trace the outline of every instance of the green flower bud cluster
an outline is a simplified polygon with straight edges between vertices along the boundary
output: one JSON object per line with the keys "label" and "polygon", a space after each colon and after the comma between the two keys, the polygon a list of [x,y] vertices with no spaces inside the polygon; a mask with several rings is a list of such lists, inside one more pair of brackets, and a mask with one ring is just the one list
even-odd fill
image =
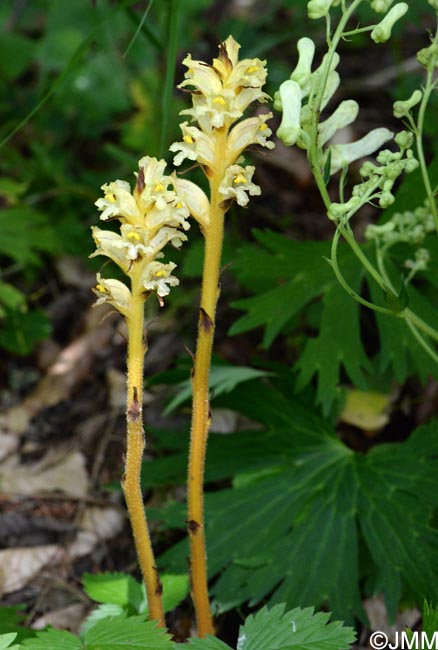
{"label": "green flower bud cluster", "polygon": [[413,135],[406,130],[396,135],[395,142],[399,147],[399,151],[394,152],[389,150],[384,150],[379,153],[376,160],[378,164],[374,164],[368,161],[363,164],[359,172],[362,177],[368,179],[364,182],[354,187],[353,192],[353,196],[362,196],[368,193],[371,186],[375,188],[373,198],[378,198],[379,204],[381,208],[386,208],[393,204],[395,199],[392,190],[395,182],[402,173],[410,173],[417,169],[419,163],[416,159],[411,148],[413,141]]}
{"label": "green flower bud cluster", "polygon": [[[375,241],[379,247],[385,246],[388,247],[398,243],[405,243],[418,246],[422,244],[427,234],[432,233],[435,229],[434,220],[429,206],[426,204],[413,211],[398,212],[394,213],[390,220],[381,225],[371,225],[367,227],[365,234],[366,239]],[[427,262],[425,255],[421,253],[419,259]]]}
{"label": "green flower bud cluster", "polygon": [[428,48],[424,48],[417,53],[417,59],[420,64],[427,68],[431,65],[436,68],[438,68],[438,43],[432,43]]}
{"label": "green flower bud cluster", "polygon": [[350,200],[344,203],[332,203],[328,212],[328,217],[335,221],[341,218],[348,220],[361,207],[366,203],[378,200],[380,208],[388,208],[395,200],[392,190],[395,182],[402,173],[410,173],[418,167],[418,162],[414,157],[411,147],[413,142],[413,135],[406,130],[396,135],[395,142],[399,147],[399,151],[384,150],[379,153],[376,160],[377,164],[367,160],[361,167],[359,172],[364,181],[353,188]]}
{"label": "green flower bud cluster", "polygon": [[401,118],[405,117],[410,113],[411,109],[420,103],[423,96],[422,90],[416,89],[412,94],[409,99],[402,101],[396,101],[393,106],[393,113],[396,118]]}
{"label": "green flower bud cluster", "polygon": [[405,261],[404,266],[408,269],[410,269],[410,277],[414,277],[412,276],[419,271],[423,271],[427,270],[430,259],[430,254],[428,250],[424,248],[420,248],[414,252],[414,260],[409,259]]}

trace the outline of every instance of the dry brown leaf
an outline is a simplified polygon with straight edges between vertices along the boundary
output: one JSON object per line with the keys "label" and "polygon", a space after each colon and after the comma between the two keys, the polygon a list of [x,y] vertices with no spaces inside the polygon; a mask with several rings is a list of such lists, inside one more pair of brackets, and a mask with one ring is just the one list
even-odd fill
{"label": "dry brown leaf", "polygon": [[61,547],[55,545],[36,546],[38,547],[6,549],[0,551],[0,596],[16,591],[22,588],[36,576],[40,570],[50,562],[53,562],[58,554],[62,553]]}
{"label": "dry brown leaf", "polygon": [[62,448],[48,453],[42,460],[31,464],[21,464],[18,454],[11,457],[0,465],[0,480],[3,492],[10,494],[31,495],[56,491],[60,491],[70,496],[77,497],[85,496],[88,488],[88,479],[84,454],[78,451],[66,452]]}
{"label": "dry brown leaf", "polygon": [[97,544],[112,538],[122,531],[124,523],[124,514],[118,509],[114,507],[99,508],[93,506],[85,509],[81,519],[78,523],[80,530],[73,542],[67,546],[67,553],[74,558],[81,557],[91,552]]}
{"label": "dry brown leaf", "polygon": [[19,445],[19,438],[17,435],[10,433],[2,433],[0,430],[0,461],[2,461],[10,455],[16,451]]}
{"label": "dry brown leaf", "polygon": [[21,405],[13,407],[0,416],[0,428],[4,431],[21,435],[26,431],[32,418],[45,408],[49,407],[69,398],[74,388],[85,378],[90,374],[96,353],[109,341],[113,333],[113,322],[104,316],[110,312],[102,308],[97,309],[90,309],[86,319],[86,331],[61,351],[54,362],[48,369],[46,374],[38,383],[34,389]]}
{"label": "dry brown leaf", "polygon": [[41,630],[50,625],[52,628],[67,630],[74,633],[78,633],[82,623],[90,607],[82,603],[76,603],[65,607],[51,611],[47,613],[35,620],[31,627],[36,630]]}
{"label": "dry brown leaf", "polygon": [[395,624],[391,625],[389,622],[387,611],[383,596],[370,597],[364,601],[364,607],[370,622],[370,629],[373,631],[380,631],[385,633],[390,641],[393,642],[396,640],[396,632],[402,632],[409,626],[412,630],[421,617],[420,611],[416,608],[412,609],[406,609],[397,613]]}

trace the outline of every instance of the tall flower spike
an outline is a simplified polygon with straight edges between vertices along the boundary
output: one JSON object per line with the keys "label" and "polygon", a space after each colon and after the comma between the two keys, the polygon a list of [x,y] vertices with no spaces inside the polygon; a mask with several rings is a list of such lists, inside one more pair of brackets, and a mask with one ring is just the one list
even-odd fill
{"label": "tall flower spike", "polygon": [[181,112],[191,118],[191,122],[186,121],[181,124],[182,141],[171,145],[170,150],[175,153],[174,163],[179,167],[185,159],[199,164],[205,173],[210,188],[209,197],[196,185],[187,179],[175,178],[174,186],[192,214],[198,221],[205,239],[205,255],[197,342],[193,378],[193,407],[188,482],[188,531],[190,542],[190,563],[192,582],[192,593],[200,636],[214,633],[208,595],[203,507],[203,474],[210,419],[209,406],[209,377],[214,333],[225,214],[233,202],[246,207],[250,196],[260,195],[260,188],[252,182],[254,166],[242,164],[242,154],[249,146],[258,145],[271,150],[274,145],[269,139],[271,131],[267,123],[272,113],[261,113],[243,120],[245,110],[255,101],[265,102],[268,96],[261,90],[267,75],[265,62],[257,58],[239,60],[239,45],[231,36],[219,46],[219,54],[210,64],[195,60],[189,55],[182,61],[188,69],[181,87],[192,92],[192,107]]}
{"label": "tall flower spike", "polygon": [[161,306],[171,287],[178,285],[179,281],[172,273],[177,266],[172,262],[164,263],[162,251],[168,243],[177,248],[187,239],[185,232],[190,226],[188,219],[190,209],[184,195],[178,191],[175,177],[165,174],[166,161],[144,156],[139,162],[135,186],[132,191],[128,182],[119,180],[103,185],[104,197],[97,200],[96,205],[101,213],[101,221],[118,219],[120,224],[118,233],[93,226],[92,233],[97,249],[91,256],[103,255],[116,263],[129,279],[130,288],[118,279],[106,279],[97,273],[97,285],[94,291],[97,297],[96,306],[107,302],[119,311],[126,320],[128,331],[127,380],[127,440],[125,469],[122,484],[132,528],[138,558],[146,587],[150,616],[165,627],[161,589],[146,519],[140,481],[140,475],[144,443],[144,434],[142,420],[143,362],[145,352],[144,333],[144,303],[151,294],[155,294]]}

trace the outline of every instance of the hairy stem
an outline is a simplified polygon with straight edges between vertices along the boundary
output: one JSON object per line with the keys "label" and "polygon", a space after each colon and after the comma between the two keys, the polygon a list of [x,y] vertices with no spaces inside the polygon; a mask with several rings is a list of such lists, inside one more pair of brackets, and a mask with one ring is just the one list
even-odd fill
{"label": "hairy stem", "polygon": [[140,289],[136,289],[133,281],[132,294],[132,308],[130,316],[127,320],[128,328],[128,345],[127,368],[128,372],[127,391],[127,445],[125,465],[125,471],[122,484],[132,529],[137,556],[146,587],[150,618],[158,621],[160,627],[165,627],[165,622],[161,596],[162,588],[155,562],[144,506],[140,480],[143,454],[145,444],[142,415],[143,372],[145,349],[143,332],[144,328],[144,298]]}
{"label": "hairy stem", "polygon": [[191,580],[192,595],[195,608],[199,635],[214,634],[214,628],[211,614],[208,594],[203,489],[205,459],[210,421],[209,392],[209,379],[214,336],[216,307],[219,294],[219,278],[223,239],[224,212],[219,186],[223,176],[226,138],[226,129],[217,132],[216,160],[218,164],[211,173],[210,182],[210,224],[205,230],[205,248],[197,343],[192,380],[193,392],[193,404],[188,476],[188,530],[190,542]]}

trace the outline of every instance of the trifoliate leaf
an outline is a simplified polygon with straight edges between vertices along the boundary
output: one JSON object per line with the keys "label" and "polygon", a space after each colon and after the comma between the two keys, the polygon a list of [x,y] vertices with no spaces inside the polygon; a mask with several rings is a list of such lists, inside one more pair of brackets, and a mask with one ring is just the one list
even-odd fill
{"label": "trifoliate leaf", "polygon": [[[99,619],[124,613],[148,613],[147,597],[144,585],[136,581],[132,576],[122,573],[110,573],[92,574],[84,574],[83,579],[84,588],[89,597],[104,604],[99,608],[95,609],[88,618],[83,630],[89,630]],[[161,576],[163,589],[163,607],[165,612],[173,610],[186,596],[189,590],[188,578],[186,574],[179,575],[165,574]]]}
{"label": "trifoliate leaf", "polygon": [[143,597],[141,585],[132,576],[122,573],[107,573],[90,574],[85,573],[82,578],[85,591],[90,598],[98,602],[116,604],[124,606],[131,605],[138,613]]}
{"label": "trifoliate leaf", "polygon": [[52,629],[49,629],[41,632],[38,632],[36,638],[28,639],[24,641],[22,645],[25,650],[61,650],[84,650],[84,646],[80,640],[70,632]]}
{"label": "trifoliate leaf", "polygon": [[19,645],[11,645],[15,640],[17,636],[17,633],[10,633],[6,634],[1,634],[0,637],[0,650],[19,650]]}
{"label": "trifoliate leaf", "polygon": [[[84,640],[84,650],[125,650],[129,647],[129,650],[172,650],[172,644],[170,641],[170,637],[162,628],[158,628],[155,621],[150,621],[146,622],[142,616],[126,618],[121,616],[113,618],[107,618],[99,622],[86,633]],[[64,650],[64,646],[59,645],[57,650],[62,647]]]}
{"label": "trifoliate leaf", "polygon": [[355,639],[355,634],[353,628],[343,627],[342,622],[335,622],[329,623],[330,613],[314,613],[313,608],[302,609],[297,608],[285,613],[285,605],[281,604],[269,609],[265,607],[254,615],[250,615],[240,629],[237,650],[299,650],[348,650]]}
{"label": "trifoliate leaf", "polygon": [[81,636],[83,636],[95,625],[100,621],[105,618],[114,617],[119,616],[125,613],[124,608],[120,605],[109,603],[103,603],[94,609],[87,617],[83,623],[81,627]]}
{"label": "trifoliate leaf", "polygon": [[[216,637],[208,635],[203,638],[194,638],[190,639],[187,647],[191,650],[232,650],[232,648],[228,645]],[[177,644],[174,645],[174,650],[177,650]]]}

